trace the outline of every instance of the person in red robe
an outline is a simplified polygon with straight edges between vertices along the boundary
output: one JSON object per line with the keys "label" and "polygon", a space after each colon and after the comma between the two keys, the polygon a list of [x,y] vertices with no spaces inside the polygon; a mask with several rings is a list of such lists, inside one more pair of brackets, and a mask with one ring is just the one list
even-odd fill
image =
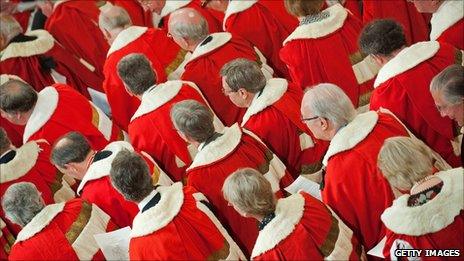
{"label": "person in red robe", "polygon": [[[169,27],[169,31],[176,43],[183,49],[192,52],[185,66],[185,70],[181,77],[182,80],[194,82],[200,89],[216,114],[225,125],[229,126],[240,120],[243,115],[244,110],[234,106],[230,100],[222,93],[222,87],[220,74],[220,70],[225,63],[237,58],[246,58],[258,62],[266,72],[267,78],[271,78],[273,73],[272,68],[267,65],[264,57],[260,51],[244,39],[233,36],[228,32],[210,34],[206,29],[206,21],[196,10],[189,8],[175,11],[171,16]],[[200,32],[199,35],[188,35],[184,34],[185,28],[191,28],[191,31]]]}
{"label": "person in red robe", "polygon": [[[117,192],[111,184],[109,176],[112,162],[118,152],[122,150],[128,150],[133,151],[133,147],[129,143],[121,141],[111,143],[102,150],[98,151],[92,150],[89,143],[86,138],[77,132],[70,132],[59,139],[55,144],[51,153],[51,161],[61,172],[70,176],[80,181],[77,192],[80,197],[98,206],[114,220],[115,224],[122,228],[127,226],[131,226],[133,219],[138,212],[137,206],[132,202],[125,200],[121,194]],[[154,184],[159,183],[167,185],[172,183],[166,175],[148,155],[148,158],[144,158],[149,166]]]}
{"label": "person in red robe", "polygon": [[[434,173],[434,160],[427,147],[410,138],[391,138],[386,141],[379,154],[379,167],[393,187],[410,192],[399,197],[393,201],[393,205],[385,210],[381,218],[387,229],[385,244],[383,250],[384,257],[388,260],[398,259],[396,250],[407,249],[432,249],[440,251],[447,249],[452,249],[451,256],[462,257],[464,249],[464,237],[462,232],[464,228],[464,204],[462,199],[464,182],[463,177],[464,169],[461,167]],[[423,250],[418,257],[423,260],[436,260],[440,255],[428,255]]]}
{"label": "person in red robe", "polygon": [[9,187],[2,200],[2,206],[11,221],[23,227],[18,235],[10,253],[9,260],[104,260],[104,255],[95,241],[94,235],[114,231],[117,227],[106,213],[96,206],[81,199],[75,199],[57,204],[45,205],[38,190],[31,182],[20,182]]}
{"label": "person in red robe", "polygon": [[116,124],[125,130],[127,130],[130,120],[140,104],[140,102],[137,98],[132,96],[126,91],[122,82],[117,73],[117,64],[123,57],[131,53],[142,53],[150,60],[153,69],[156,73],[158,83],[164,82],[168,79],[178,79],[180,76],[181,64],[184,60],[186,52],[174,43],[172,39],[168,38],[165,31],[159,29],[143,27],[133,26],[128,14],[123,8],[116,6],[112,6],[100,14],[99,23],[100,27],[111,45],[107,55],[104,67],[105,80],[103,86],[111,108],[112,116]]}
{"label": "person in red robe", "polygon": [[[141,104],[131,119],[128,129],[128,133],[132,144],[139,150],[145,151],[151,155],[161,164],[162,168],[172,175],[171,178],[176,181],[182,181],[185,177],[185,170],[191,163],[196,150],[192,146],[188,147],[188,145],[179,135],[172,124],[170,117],[171,106],[175,103],[185,100],[192,99],[207,105],[207,103],[196,85],[192,82],[176,81],[169,81],[156,85],[157,79],[151,67],[150,61],[142,54],[130,54],[121,59],[118,65],[118,73],[129,93],[140,100]],[[222,129],[222,123],[215,117],[215,124],[218,129]],[[148,127],[151,131],[147,132]]]}
{"label": "person in red robe", "polygon": [[[357,40],[362,27],[362,23],[338,3],[322,11],[323,0],[315,0],[308,4],[304,1],[296,2],[292,5],[287,3],[288,11],[300,18],[300,24],[290,36],[284,41],[284,45],[280,52],[281,59],[287,64],[292,81],[304,89],[315,84],[328,82],[340,86],[350,98],[355,107],[361,107],[368,104],[372,88],[372,84],[379,68],[370,57],[366,57],[359,51]],[[306,5],[305,9],[300,8]]]}
{"label": "person in red robe", "polygon": [[15,238],[6,225],[6,220],[0,217],[0,259],[4,260],[8,260],[9,252],[10,254],[11,248],[15,242]]}
{"label": "person in red robe", "polygon": [[[24,131],[24,126],[14,124],[9,121],[5,120],[0,120],[0,127],[4,129],[11,143],[16,147],[22,147],[20,146],[24,144],[23,143],[22,139]],[[11,79],[20,79],[20,78],[14,75],[10,75],[2,74],[0,76],[0,85],[4,84],[5,83]]]}
{"label": "person in red robe", "polygon": [[303,192],[292,195],[284,199],[276,199],[270,183],[256,169],[247,168],[236,171],[225,180],[222,190],[226,199],[242,216],[256,219],[259,223],[259,234],[253,249],[251,260],[320,260],[324,259],[347,260],[360,260],[364,255],[362,247],[354,236],[352,231],[327,207],[321,202],[307,193]]}
{"label": "person in red robe", "polygon": [[298,25],[299,23],[298,19],[293,16],[287,12],[285,5],[286,1],[280,1],[258,0],[260,4],[261,4],[266,7],[269,11],[273,13],[275,18],[290,32],[293,32]]}
{"label": "person in red robe", "polygon": [[209,208],[206,198],[189,186],[182,187],[182,183],[178,182],[170,186],[161,186],[153,187],[147,166],[140,156],[126,150],[118,153],[113,161],[110,173],[111,182],[120,193],[127,199],[137,203],[140,210],[133,223],[129,248],[130,260],[245,260],[244,255]]}
{"label": "person in red robe", "polygon": [[289,78],[287,67],[281,60],[279,56],[279,51],[282,47],[282,43],[293,30],[288,30],[279,20],[276,15],[258,0],[246,1],[239,1],[219,0],[208,2],[208,7],[225,13],[223,24],[223,30],[230,33],[234,36],[238,36],[248,40],[262,52],[269,62],[270,66],[275,69],[276,75],[285,78]]}
{"label": "person in red robe", "polygon": [[432,15],[430,22],[431,24],[430,40],[435,40],[448,43],[459,49],[464,50],[464,36],[462,33],[464,30],[464,7],[460,1],[456,1],[442,0],[444,1],[428,0],[423,1],[413,0],[414,5],[420,13],[431,13]]}
{"label": "person in red robe", "polygon": [[153,14],[150,10],[145,10],[141,4],[136,0],[110,0],[111,4],[119,6],[123,8],[127,11],[130,16],[132,23],[136,26],[149,27],[153,27]]}
{"label": "person in red robe", "polygon": [[360,38],[360,45],[363,52],[372,56],[382,67],[378,74],[374,84],[375,89],[370,99],[370,110],[376,110],[383,107],[394,113],[414,134],[442,156],[451,166],[461,166],[460,153],[453,150],[453,143],[455,138],[454,125],[451,119],[441,117],[428,90],[433,77],[447,67],[455,63],[462,64],[462,51],[456,49],[451,45],[434,41],[428,42],[422,42],[406,47],[405,35],[400,25],[392,20],[379,20],[366,26]]}
{"label": "person in red robe", "polygon": [[282,78],[274,78],[267,81],[256,62],[244,59],[236,59],[226,64],[221,71],[225,93],[237,107],[248,108],[241,122],[241,126],[257,135],[284,162],[292,176],[296,178],[301,174],[312,174],[320,169],[322,159],[327,147],[327,143],[315,139],[300,118],[299,107],[301,99],[300,93],[296,95],[291,92],[293,84]]}
{"label": "person in red robe", "polygon": [[206,196],[213,206],[215,213],[244,251],[249,256],[258,232],[256,224],[253,220],[241,217],[232,207],[228,205],[223,196],[221,190],[224,180],[233,172],[239,168],[249,167],[258,169],[272,184],[273,191],[279,198],[284,195],[283,188],[291,184],[293,179],[279,158],[251,133],[244,132],[237,123],[221,132],[216,132],[213,123],[213,115],[206,106],[196,101],[188,100],[175,104],[171,111],[171,117],[175,127],[186,141],[198,148],[198,152],[186,172],[188,185],[193,187]]}
{"label": "person in red robe", "polygon": [[84,135],[90,142],[94,149],[99,150],[105,147],[109,142],[124,139],[126,134],[122,131],[96,106],[70,87],[63,84],[55,84],[44,89],[37,94],[30,85],[18,80],[10,80],[0,86],[0,90],[2,94],[1,99],[0,111],[2,117],[14,124],[25,126],[23,137],[23,142],[26,143],[27,141],[45,139],[49,144],[53,144],[59,137],[71,131],[78,131]]}
{"label": "person in red robe", "polygon": [[[40,192],[45,204],[50,204],[64,202],[75,197],[75,193],[64,178],[62,173],[60,172],[51,164],[49,159],[51,147],[46,141],[31,141],[16,149],[11,143],[3,128],[0,128],[0,196],[1,198],[10,185],[20,182],[30,182],[34,184]],[[5,218],[5,213],[1,208],[0,217],[5,221],[9,231],[16,237],[21,228],[15,225]]]}
{"label": "person in red robe", "polygon": [[[10,16],[1,16],[0,21],[2,25],[0,29],[3,40],[0,44],[0,48],[3,52],[0,58],[0,70],[2,74],[7,74],[16,75],[33,86],[39,91],[46,87],[55,83],[65,83],[76,89],[85,96],[89,98],[88,88],[92,88],[97,90],[101,90],[101,80],[83,63],[75,56],[66,50],[59,44],[55,40],[47,31],[41,30],[36,30],[23,34],[20,25]],[[10,30],[5,29],[10,28]]]}

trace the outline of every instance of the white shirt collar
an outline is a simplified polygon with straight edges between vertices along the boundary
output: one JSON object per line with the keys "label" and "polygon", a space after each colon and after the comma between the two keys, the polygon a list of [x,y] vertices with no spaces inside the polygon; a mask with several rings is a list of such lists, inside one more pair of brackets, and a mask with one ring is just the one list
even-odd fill
{"label": "white shirt collar", "polygon": [[138,207],[141,213],[142,210],[148,203],[158,192],[155,188],[150,194],[141,201],[138,203]]}

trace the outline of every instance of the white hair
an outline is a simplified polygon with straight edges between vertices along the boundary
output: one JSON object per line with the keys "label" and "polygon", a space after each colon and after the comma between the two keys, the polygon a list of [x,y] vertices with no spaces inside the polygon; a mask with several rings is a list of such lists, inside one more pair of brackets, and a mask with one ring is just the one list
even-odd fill
{"label": "white hair", "polygon": [[177,10],[175,14],[182,15],[187,15],[191,17],[195,15],[198,16],[199,21],[196,23],[184,21],[179,21],[169,24],[171,34],[177,37],[188,39],[195,42],[199,42],[203,40],[208,36],[209,32],[208,24],[205,18],[199,13],[195,10],[190,8],[182,8],[184,9]]}
{"label": "white hair", "polygon": [[15,18],[9,15],[0,15],[0,29],[1,35],[5,40],[8,43],[16,36],[22,33],[23,31],[22,27],[20,25],[16,20]]}
{"label": "white hair", "polygon": [[117,6],[113,6],[105,12],[101,12],[99,16],[99,27],[108,31],[110,31],[117,28],[124,28],[132,25],[132,22],[130,17],[128,13],[124,8]]}
{"label": "white hair", "polygon": [[23,227],[27,225],[45,206],[45,204],[39,192],[34,184],[29,182],[20,182],[10,186],[6,191],[2,199],[2,207],[4,211],[6,216],[10,221]]}
{"label": "white hair", "polygon": [[430,86],[430,90],[433,92],[438,92],[443,94],[445,101],[451,104],[457,104],[463,101],[464,95],[464,67],[460,65],[455,64],[450,66],[446,68],[432,79]]}

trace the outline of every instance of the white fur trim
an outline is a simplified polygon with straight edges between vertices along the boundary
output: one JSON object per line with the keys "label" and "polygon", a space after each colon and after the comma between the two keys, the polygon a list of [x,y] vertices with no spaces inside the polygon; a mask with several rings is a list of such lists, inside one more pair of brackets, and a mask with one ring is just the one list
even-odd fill
{"label": "white fur trim", "polygon": [[133,152],[134,150],[131,144],[127,142],[123,141],[116,141],[107,145],[103,150],[112,152],[112,154],[106,158],[100,160],[91,164],[79,185],[77,190],[77,194],[80,195],[81,190],[82,190],[87,182],[94,180],[96,180],[109,175],[111,169],[111,165],[113,161],[116,156],[121,150],[126,149]]}
{"label": "white fur trim", "polygon": [[258,56],[262,65],[261,66],[261,70],[263,73],[267,81],[268,80],[273,78],[274,70],[267,64],[267,60],[266,58],[260,50],[255,46],[253,48],[255,52]]}
{"label": "white fur trim", "polygon": [[33,30],[25,35],[38,37],[34,40],[26,42],[10,43],[3,52],[1,56],[0,61],[4,61],[10,58],[21,57],[28,57],[43,54],[47,52],[53,48],[55,44],[55,41],[51,34],[44,30]]}
{"label": "white fur trim", "polygon": [[276,247],[279,243],[290,235],[298,224],[303,216],[305,202],[304,197],[298,193],[285,198],[278,200],[275,213],[276,216],[260,231],[251,255],[251,259],[260,255]]}
{"label": "white fur trim", "polygon": [[303,151],[309,148],[310,148],[314,147],[314,143],[312,139],[308,134],[303,132],[299,135],[300,147],[301,151]]}
{"label": "white fur trim", "polygon": [[5,74],[1,74],[0,77],[0,85],[4,84],[5,83],[10,80],[18,80],[23,82],[26,83],[25,81],[18,76],[16,75]]}
{"label": "white fur trim", "polygon": [[182,167],[186,166],[185,162],[182,161],[179,157],[175,156],[175,161],[176,165],[178,168],[182,168]]}
{"label": "white fur trim", "polygon": [[352,122],[338,131],[330,142],[328,150],[323,159],[323,163],[326,167],[328,161],[332,156],[337,154],[341,152],[349,150],[353,148],[362,141],[369,135],[376,125],[379,117],[378,113],[374,111],[370,111],[365,113],[357,115]]}
{"label": "white fur trim", "polygon": [[66,180],[63,178],[61,182],[61,187],[58,191],[57,190],[53,196],[54,202],[58,203],[61,202],[66,202],[76,197],[76,195],[75,193]]}
{"label": "white fur trim", "polygon": [[4,164],[0,164],[0,173],[1,177],[0,180],[0,184],[9,182],[20,178],[25,175],[35,166],[39,153],[41,150],[39,146],[34,140],[25,144],[20,148],[16,150],[16,154],[14,158],[9,162]]}
{"label": "white fur trim", "polygon": [[266,179],[270,182],[272,190],[275,193],[279,191],[280,189],[280,181],[286,174],[286,167],[282,161],[278,158],[278,156],[273,153],[273,157],[269,164],[269,171],[263,175]]}
{"label": "white fur trim", "polygon": [[19,233],[16,240],[16,243],[27,240],[44,229],[57,215],[63,211],[65,204],[64,202],[62,203],[52,204],[47,206],[38,213]]}
{"label": "white fur trim", "polygon": [[225,15],[223,19],[223,30],[226,31],[226,22],[229,17],[233,14],[239,13],[244,11],[250,8],[259,1],[255,0],[250,0],[244,1],[238,0],[240,1],[229,1],[228,7],[227,8],[225,12]]}
{"label": "white fur trim", "polygon": [[458,1],[448,0],[449,1],[444,1],[435,13],[433,13],[431,20],[431,26],[430,39],[435,40],[440,37],[441,34],[449,28],[464,18],[464,5],[462,1]]}
{"label": "white fur trim", "polygon": [[387,228],[395,233],[413,236],[419,236],[439,231],[452,224],[456,216],[458,216],[464,208],[464,201],[462,197],[463,193],[463,173],[464,169],[462,167],[440,172],[436,174],[443,182],[443,186],[440,192],[430,201],[420,206],[412,207],[407,207],[407,202],[410,195],[406,194],[396,199],[391,207],[387,208],[381,216],[381,218]]}
{"label": "white fur trim", "polygon": [[218,48],[224,45],[231,40],[232,36],[230,33],[226,32],[219,32],[221,33],[216,33],[210,34],[211,38],[213,39],[204,45],[198,45],[192,54],[189,60],[190,62],[198,57],[213,51]]}
{"label": "white fur trim", "polygon": [[110,216],[108,215],[96,205],[92,203],[91,215],[87,223],[77,238],[72,245],[73,249],[80,260],[92,260],[94,255],[98,252],[99,248],[98,244],[95,240],[94,235],[108,232],[106,230],[108,224],[110,220]]}
{"label": "white fur trim", "polygon": [[393,58],[382,67],[379,72],[374,84],[374,89],[391,78],[396,76],[413,68],[419,64],[433,57],[438,52],[440,48],[440,44],[435,41],[430,41],[426,42],[419,42],[410,46],[405,48],[401,51]]}
{"label": "white fur trim", "polygon": [[35,106],[25,126],[23,137],[23,143],[26,143],[31,136],[44,126],[51,117],[57,108],[59,97],[58,91],[54,87],[50,86],[43,89],[43,90],[38,93],[38,98]]}
{"label": "white fur trim", "polygon": [[375,77],[378,73],[380,69],[380,66],[377,62],[376,64],[375,60],[369,55],[366,57],[360,62],[352,66],[353,71],[357,80],[358,84],[361,84],[375,78]]}
{"label": "white fur trim", "polygon": [[54,10],[60,5],[65,2],[70,1],[68,0],[58,0],[54,2],[53,10]]}
{"label": "white fur trim", "polygon": [[92,110],[96,111],[98,115],[99,119],[98,120],[98,126],[96,126],[98,129],[103,135],[107,141],[110,141],[112,134],[113,123],[109,117],[97,106],[91,102],[89,101],[90,106],[91,104]]}
{"label": "white fur trim", "polygon": [[131,232],[131,238],[144,236],[153,233],[169,224],[178,214],[183,204],[184,200],[183,188],[181,182],[177,182],[170,186],[156,188],[161,195],[161,198],[157,205],[141,213],[140,213],[134,218],[132,231]]}
{"label": "white fur trim", "polygon": [[112,53],[117,51],[123,48],[132,42],[136,40],[142,36],[149,29],[146,27],[135,26],[131,26],[127,28],[120,32],[112,44],[107,54],[108,58]]}
{"label": "white fur trim", "polygon": [[95,72],[95,67],[93,66],[88,62],[82,58],[81,59],[80,57],[79,62],[83,65],[89,70],[92,72]]}
{"label": "white fur trim", "polygon": [[224,128],[223,135],[219,137],[200,150],[197,154],[189,168],[186,170],[190,170],[197,167],[210,164],[220,160],[227,156],[230,153],[239,145],[242,136],[242,132],[240,128],[236,122],[235,124],[230,127]]}
{"label": "white fur trim", "polygon": [[329,12],[329,17],[319,21],[308,24],[298,26],[293,33],[292,33],[284,40],[283,45],[293,40],[302,39],[315,39],[323,37],[328,35],[343,27],[348,14],[347,10],[339,4],[336,4],[327,8],[322,12]]}
{"label": "white fur trim", "polygon": [[262,111],[268,107],[273,105],[276,102],[284,95],[288,88],[288,84],[287,80],[280,78],[275,78],[268,80],[266,85],[262,91],[261,95],[256,94],[250,106],[247,110],[243,117],[241,125],[242,127],[246,124],[250,117],[257,114]]}
{"label": "white fur trim", "polygon": [[191,0],[180,0],[176,1],[166,1],[166,3],[162,10],[161,11],[160,16],[163,17],[164,17],[171,13],[188,5],[193,1]]}

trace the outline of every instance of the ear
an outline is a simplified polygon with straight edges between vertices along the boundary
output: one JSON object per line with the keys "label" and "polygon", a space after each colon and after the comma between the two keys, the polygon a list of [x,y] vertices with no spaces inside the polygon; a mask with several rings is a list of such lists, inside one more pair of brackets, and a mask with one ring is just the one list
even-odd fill
{"label": "ear", "polygon": [[328,128],[329,124],[328,120],[325,118],[320,117],[320,125],[323,130],[326,130]]}
{"label": "ear", "polygon": [[241,98],[242,97],[244,99],[246,99],[248,97],[249,93],[243,88],[239,88],[238,91],[237,91]]}
{"label": "ear", "polygon": [[378,65],[382,66],[383,64],[383,60],[382,56],[378,55],[371,54],[371,56]]}

